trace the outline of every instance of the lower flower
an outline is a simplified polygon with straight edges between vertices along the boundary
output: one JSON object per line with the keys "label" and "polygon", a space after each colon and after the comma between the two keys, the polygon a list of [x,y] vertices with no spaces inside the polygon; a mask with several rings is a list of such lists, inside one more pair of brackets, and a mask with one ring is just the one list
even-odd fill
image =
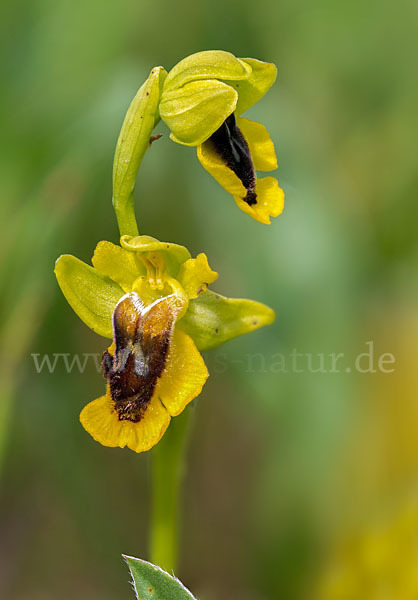
{"label": "lower flower", "polygon": [[192,259],[187,249],[176,244],[161,242],[149,236],[122,236],[120,247],[104,240],[98,244],[90,266],[70,255],[61,256],[57,261],[55,271],[58,282],[68,302],[80,318],[95,332],[114,341],[103,355],[102,366],[107,383],[105,395],[91,402],[83,409],[80,418],[85,429],[102,445],[113,447],[128,447],[137,452],[148,450],[158,442],[169,425],[171,418],[181,413],[188,403],[198,396],[208,376],[208,372],[200,352],[216,347],[228,340],[270,323],[274,320],[274,311],[261,303],[244,299],[226,298],[206,289],[219,276],[210,267],[204,253]]}
{"label": "lower flower", "polygon": [[114,342],[104,354],[102,364],[104,375],[108,380],[106,394],[90,403],[81,411],[80,422],[95,440],[106,446],[122,448],[126,446],[137,452],[147,451],[159,441],[170,423],[171,418],[181,413],[189,402],[199,395],[208,375],[205,364],[192,339],[182,331],[175,329],[175,320],[178,310],[172,296],[161,299],[146,307],[136,293],[132,292],[122,297],[115,308],[113,319]]}

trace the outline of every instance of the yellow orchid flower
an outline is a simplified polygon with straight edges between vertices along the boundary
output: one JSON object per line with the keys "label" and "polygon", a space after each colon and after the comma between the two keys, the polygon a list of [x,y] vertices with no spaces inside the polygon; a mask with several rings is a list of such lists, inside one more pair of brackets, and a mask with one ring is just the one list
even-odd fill
{"label": "yellow orchid flower", "polygon": [[101,445],[113,447],[128,447],[137,452],[148,450],[158,442],[169,425],[171,418],[181,413],[189,402],[198,396],[208,376],[208,372],[200,352],[216,346],[232,338],[274,321],[274,311],[261,303],[240,299],[227,299],[206,289],[219,275],[210,268],[204,253],[192,259],[187,249],[176,244],[160,242],[152,237],[123,235],[118,246],[104,240],[98,244],[94,253],[91,266],[70,255],[61,256],[56,263],[55,273],[64,296],[77,314],[92,330],[107,338],[113,338],[113,342],[103,355],[102,366],[107,383],[104,395],[88,404],[81,412],[80,419],[83,426]]}
{"label": "yellow orchid flower", "polygon": [[171,130],[171,139],[183,145],[196,146],[200,163],[234,198],[239,208],[261,223],[270,224],[270,217],[277,217],[284,208],[284,194],[275,177],[257,178],[256,171],[271,171],[277,168],[277,160],[273,143],[265,127],[259,123],[244,118],[240,116],[263,96],[275,81],[277,72],[275,65],[250,58],[240,59],[226,51],[203,51],[192,55],[179,62],[164,78],[159,106],[159,115]]}

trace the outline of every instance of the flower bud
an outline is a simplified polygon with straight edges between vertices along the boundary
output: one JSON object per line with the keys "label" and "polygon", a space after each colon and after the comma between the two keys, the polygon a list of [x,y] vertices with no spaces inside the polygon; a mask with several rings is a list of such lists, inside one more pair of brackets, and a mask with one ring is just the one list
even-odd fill
{"label": "flower bud", "polygon": [[148,78],[138,91],[131,103],[125,117],[118,140],[115,152],[113,170],[113,202],[121,233],[134,235],[138,232],[133,207],[133,192],[138,171],[143,158],[150,144],[150,140],[154,127],[159,122],[158,107],[162,85],[167,73],[163,67],[154,67]]}

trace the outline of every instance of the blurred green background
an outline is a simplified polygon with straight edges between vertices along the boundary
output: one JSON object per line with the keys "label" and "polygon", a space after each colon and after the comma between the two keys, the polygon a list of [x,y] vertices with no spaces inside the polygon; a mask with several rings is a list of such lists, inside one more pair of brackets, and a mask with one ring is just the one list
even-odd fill
{"label": "blurred green background", "polygon": [[[418,373],[417,104],[418,4],[413,1],[258,0],[192,2],[5,0],[0,5],[2,94],[0,98],[1,274],[1,400],[0,411],[1,543],[0,596],[8,600],[113,600],[133,597],[121,552],[146,558],[149,511],[150,455],[100,447],[79,425],[79,409],[103,392],[103,380],[91,361],[84,373],[67,373],[62,359],[54,371],[37,373],[31,353],[101,353],[107,342],[95,335],[71,312],[56,283],[52,270],[57,256],[69,252],[88,262],[99,239],[118,240],[111,204],[111,169],[117,135],[130,100],[153,66],[161,64],[168,69],[185,56],[202,49],[220,49],[277,63],[278,83],[248,114],[268,126],[280,158],[277,176],[286,194],[285,212],[268,228],[249,219],[199,165],[194,150],[171,143],[167,130],[144,160],[136,192],[141,232],[188,246],[193,255],[204,250],[220,276],[214,288],[225,295],[258,299],[277,309],[276,324],[229,343],[206,356],[211,376],[197,405],[183,505],[183,553],[179,575],[201,600],[236,598],[241,600],[386,599],[403,600],[418,597],[418,583],[414,577],[418,556],[414,518],[399,533],[396,524],[418,509]],[[313,356],[313,368],[319,368],[317,353],[345,353],[340,373],[311,373],[301,358],[301,373],[277,371],[277,354],[289,361],[292,350]],[[385,352],[395,355],[394,373],[346,373],[372,340],[376,359]],[[401,590],[408,576],[400,576],[400,563],[413,582]]]}

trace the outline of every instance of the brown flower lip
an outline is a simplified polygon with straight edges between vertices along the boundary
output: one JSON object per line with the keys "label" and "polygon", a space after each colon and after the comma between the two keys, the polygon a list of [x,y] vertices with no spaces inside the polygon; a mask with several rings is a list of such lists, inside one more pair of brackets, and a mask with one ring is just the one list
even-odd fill
{"label": "brown flower lip", "polygon": [[115,349],[114,356],[107,350],[103,353],[102,364],[104,375],[109,381],[111,395],[119,420],[127,420],[136,423],[141,420],[152,397],[158,379],[164,370],[175,320],[175,315],[171,307],[162,301],[158,301],[149,307],[144,305],[137,294],[131,293],[120,300],[115,309],[113,319]]}
{"label": "brown flower lip", "polygon": [[248,145],[242,133],[237,125],[234,113],[232,113],[216,131],[212,135],[208,140],[213,146],[218,155],[220,156],[228,168],[231,169],[240,180],[246,189],[247,193],[243,200],[250,206],[257,204],[257,196],[255,191],[256,183],[256,174]]}

